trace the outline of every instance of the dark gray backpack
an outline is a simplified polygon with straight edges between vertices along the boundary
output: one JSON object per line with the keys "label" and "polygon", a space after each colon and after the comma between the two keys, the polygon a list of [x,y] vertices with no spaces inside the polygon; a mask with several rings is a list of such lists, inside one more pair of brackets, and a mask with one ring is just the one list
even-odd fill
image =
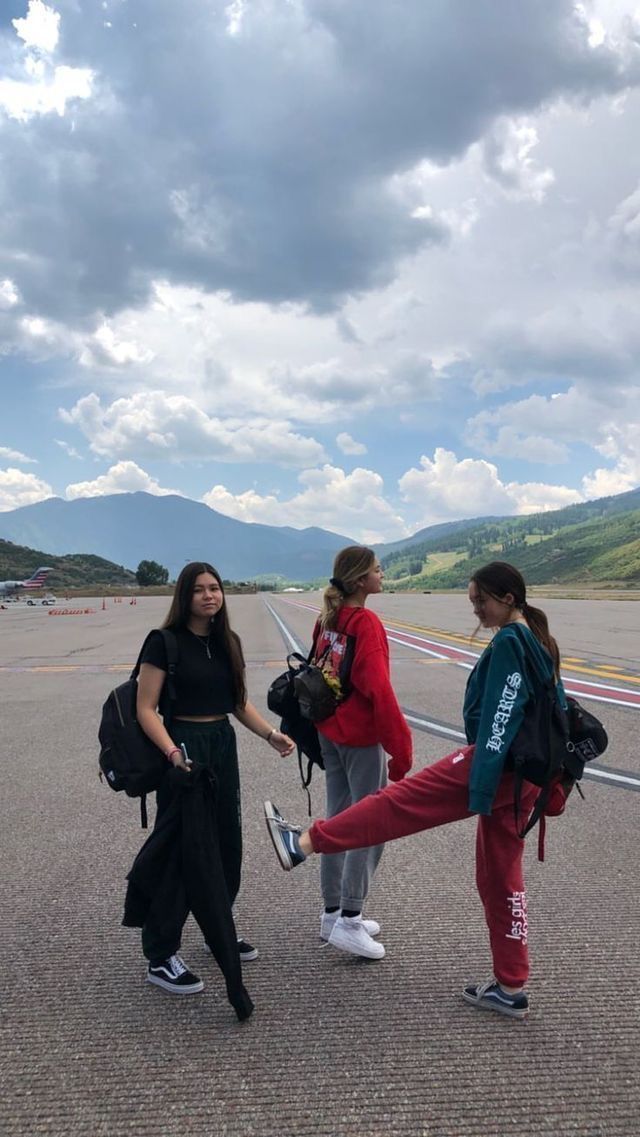
{"label": "dark gray backpack", "polygon": [[[103,706],[98,735],[100,746],[99,760],[100,776],[116,792],[124,791],[127,796],[141,798],[141,826],[147,828],[146,794],[157,790],[168,767],[165,755],[151,741],[137,722],[137,680],[144,650],[152,631],[144,641],[134,668],[128,679],[110,692]],[[167,629],[159,629],[165,644],[168,664],[167,677],[161,696],[160,712],[166,725],[170,720],[172,704],[175,700],[175,672],[178,659],[178,647],[175,635]]]}

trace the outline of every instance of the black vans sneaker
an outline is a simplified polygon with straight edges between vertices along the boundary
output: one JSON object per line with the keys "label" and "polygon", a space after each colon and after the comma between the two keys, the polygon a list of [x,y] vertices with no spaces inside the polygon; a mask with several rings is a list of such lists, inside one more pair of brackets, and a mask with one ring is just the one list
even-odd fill
{"label": "black vans sneaker", "polygon": [[257,949],[254,947],[247,941],[242,938],[238,938],[238,947],[241,963],[249,962],[257,959],[259,954]]}
{"label": "black vans sneaker", "polygon": [[[259,956],[258,949],[254,947],[247,941],[239,937],[237,941],[240,961],[244,963],[256,960]],[[205,940],[204,947],[206,951],[211,952],[211,949]]]}
{"label": "black vans sneaker", "polygon": [[463,991],[463,998],[472,1005],[480,1009],[492,1010],[504,1015],[520,1019],[524,1019],[529,1013],[529,1003],[527,995],[523,992],[516,994],[508,994],[494,979],[480,985],[475,984],[465,987]]}
{"label": "black vans sneaker", "polygon": [[170,992],[181,995],[186,995],[198,993],[203,990],[205,983],[189,970],[182,959],[177,953],[156,965],[149,964],[147,975],[147,981],[157,985]]}

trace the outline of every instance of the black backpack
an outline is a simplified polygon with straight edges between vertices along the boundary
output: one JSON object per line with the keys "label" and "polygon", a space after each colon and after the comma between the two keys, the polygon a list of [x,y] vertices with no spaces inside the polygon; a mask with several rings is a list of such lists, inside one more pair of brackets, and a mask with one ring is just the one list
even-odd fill
{"label": "black backpack", "polygon": [[[601,722],[592,714],[584,709],[574,697],[567,695],[567,711],[559,703],[555,679],[541,676],[529,653],[526,660],[536,676],[535,693],[526,705],[524,720],[510,747],[505,768],[514,771],[514,809],[518,834],[523,839],[537,822],[541,823],[539,847],[539,859],[544,860],[544,816],[552,789],[560,781],[567,793],[582,779],[586,762],[603,753],[608,744],[607,732]],[[520,828],[520,806],[523,780],[541,788],[526,826]]]}
{"label": "black backpack", "polygon": [[[268,690],[267,701],[269,709],[281,716],[280,729],[291,737],[296,744],[301,782],[307,794],[309,811],[311,817],[311,802],[309,789],[314,765],[324,768],[316,724],[331,716],[351,691],[349,677],[355,649],[355,637],[345,633],[352,613],[345,622],[345,627],[339,634],[341,651],[338,665],[331,659],[334,643],[330,643],[318,659],[314,658],[320,631],[316,629],[308,658],[295,651],[287,656],[287,670],[275,679]],[[302,762],[303,754],[307,759],[307,771],[304,775]]]}
{"label": "black backpack", "polygon": [[[295,681],[302,668],[309,666],[309,661],[299,653],[295,652],[287,656],[287,670],[277,677],[270,686],[267,695],[267,704],[270,710],[281,718],[280,730],[292,738],[297,747],[299,771],[302,784],[307,794],[310,817],[311,807],[309,788],[314,765],[324,769],[318,733],[314,723],[302,713],[295,685]],[[303,754],[307,760],[306,776],[303,771]]]}
{"label": "black backpack", "polygon": [[344,628],[331,639],[322,653],[316,658],[316,645],[321,634],[320,628],[316,630],[308,660],[301,659],[293,678],[294,688],[302,717],[314,723],[320,722],[332,716],[351,692],[350,676],[356,644],[355,637],[346,632],[355,610],[355,607],[346,619]]}
{"label": "black backpack", "polygon": [[[100,748],[99,761],[100,775],[115,792],[123,791],[130,797],[140,797],[141,826],[147,828],[146,794],[157,790],[168,767],[165,755],[146,735],[137,721],[137,680],[144,651],[152,632],[145,639],[134,668],[128,680],[112,690],[104,703],[98,733]],[[167,655],[167,677],[161,696],[159,709],[166,726],[170,721],[172,704],[175,700],[175,672],[178,659],[178,647],[175,635],[167,629],[160,629]]]}

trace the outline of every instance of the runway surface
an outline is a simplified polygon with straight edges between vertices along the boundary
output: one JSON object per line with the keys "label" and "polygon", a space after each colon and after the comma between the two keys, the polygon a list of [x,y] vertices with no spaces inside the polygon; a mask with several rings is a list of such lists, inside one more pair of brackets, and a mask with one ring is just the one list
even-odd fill
{"label": "runway surface", "polygon": [[[318,859],[290,874],[282,874],[267,838],[259,805],[268,796],[293,820],[307,820],[295,759],[283,760],[238,725],[243,792],[244,876],[237,912],[238,928],[261,952],[243,971],[257,1013],[240,1026],[225,997],[222,976],[189,920],[182,953],[206,983],[202,995],[179,999],[147,985],[137,932],[120,927],[126,873],[143,839],[136,803],[111,792],[97,777],[97,726],[102,700],[130,669],[146,631],[163,621],[167,599],[145,598],[135,604],[76,600],[60,607],[96,610],[66,617],[15,604],[0,612],[1,812],[3,966],[0,1071],[3,1135],[175,1135],[377,1137],[511,1137],[519,1134],[637,1137],[640,1112],[640,997],[638,993],[640,761],[636,739],[640,722],[640,604],[629,601],[540,600],[562,649],[564,683],[607,724],[611,746],[584,778],[585,802],[573,794],[565,815],[548,823],[546,862],[537,863],[535,836],[526,851],[532,965],[530,1018],[523,1024],[476,1012],[459,998],[464,982],[490,974],[486,932],[473,881],[474,822],[470,821],[387,845],[369,900],[368,913],[380,921],[387,957],[376,964],[354,959],[320,944]],[[473,640],[474,618],[464,595],[392,595],[372,599],[390,638],[394,685],[414,733],[416,770],[454,749],[461,742],[463,685],[487,637]],[[283,669],[286,652],[308,644],[320,594],[229,596],[232,621],[243,639],[251,699],[265,712],[268,683]],[[314,816],[323,813],[321,774],[312,784]]]}

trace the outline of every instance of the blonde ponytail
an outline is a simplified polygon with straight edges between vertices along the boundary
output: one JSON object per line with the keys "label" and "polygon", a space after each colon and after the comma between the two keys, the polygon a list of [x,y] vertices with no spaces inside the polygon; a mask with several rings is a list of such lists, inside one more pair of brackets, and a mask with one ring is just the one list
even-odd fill
{"label": "blonde ponytail", "polygon": [[338,614],[346,599],[357,591],[362,578],[368,574],[375,562],[375,552],[366,546],[350,546],[341,550],[335,557],[332,576],[323,594],[320,623],[323,630],[331,630],[337,627]]}

